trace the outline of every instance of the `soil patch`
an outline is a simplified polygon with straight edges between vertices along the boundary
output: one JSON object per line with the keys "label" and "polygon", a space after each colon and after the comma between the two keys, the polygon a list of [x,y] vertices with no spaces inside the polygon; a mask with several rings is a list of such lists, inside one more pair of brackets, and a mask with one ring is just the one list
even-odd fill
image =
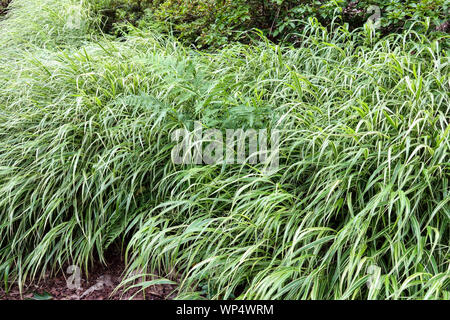
{"label": "soil patch", "polygon": [[27,284],[23,289],[21,296],[17,285],[12,286],[7,295],[3,288],[0,288],[0,300],[91,300],[159,300],[172,299],[175,297],[176,285],[156,285],[146,289],[144,292],[138,288],[134,288],[125,292],[122,287],[113,294],[114,290],[122,280],[125,267],[123,260],[118,257],[109,260],[107,266],[96,264],[90,272],[87,280],[85,274],[81,274],[80,281],[78,289],[68,287],[68,282],[73,285],[75,282],[70,279],[71,274],[58,274],[57,276],[44,279],[38,282],[34,282]]}

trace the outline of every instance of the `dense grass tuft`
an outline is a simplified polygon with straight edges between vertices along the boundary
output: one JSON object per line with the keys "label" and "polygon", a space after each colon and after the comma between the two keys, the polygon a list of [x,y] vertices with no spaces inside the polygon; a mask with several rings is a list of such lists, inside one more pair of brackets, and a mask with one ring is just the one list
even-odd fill
{"label": "dense grass tuft", "polygon": [[[15,0],[7,19],[0,23],[0,73],[0,275],[7,287],[12,281],[42,276],[45,270],[58,271],[66,261],[88,268],[94,259],[104,260],[106,251],[114,244],[122,245],[128,260],[127,275],[158,272],[163,277],[180,280],[180,298],[256,299],[449,299],[450,269],[449,121],[450,117],[448,35],[432,41],[413,31],[376,41],[372,28],[351,32],[341,27],[331,33],[311,19],[300,35],[304,44],[297,49],[275,46],[263,40],[256,46],[232,45],[215,54],[204,54],[183,48],[176,41],[136,29],[126,39],[114,40],[95,35],[95,22],[83,6],[83,25],[68,28],[65,13],[78,3],[65,0]],[[190,127],[194,119],[221,130],[232,124],[282,129],[279,171],[269,176],[262,173],[262,165],[231,165],[175,166],[170,159],[170,133],[177,128]],[[380,273],[369,274],[373,265],[380,267]],[[366,281],[378,281],[380,286],[367,286]]]}

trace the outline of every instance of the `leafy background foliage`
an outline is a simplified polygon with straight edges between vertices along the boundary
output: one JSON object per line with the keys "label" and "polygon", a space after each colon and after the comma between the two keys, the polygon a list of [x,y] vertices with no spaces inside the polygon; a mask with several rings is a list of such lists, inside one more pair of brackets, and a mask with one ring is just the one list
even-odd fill
{"label": "leafy background foliage", "polygon": [[[449,4],[448,0],[425,0],[421,1],[399,0],[346,1],[340,0],[327,1],[307,0],[302,1],[286,0],[155,0],[92,0],[98,11],[106,8],[109,15],[108,30],[111,30],[113,24],[119,21],[129,21],[142,27],[159,21],[161,27],[166,29],[169,22],[173,32],[186,43],[196,45],[200,47],[210,46],[217,47],[222,46],[233,40],[250,41],[242,32],[255,28],[263,31],[266,36],[273,40],[287,39],[292,42],[299,40],[295,35],[302,26],[301,22],[310,17],[316,17],[322,24],[327,25],[334,20],[338,23],[348,23],[352,29],[363,25],[371,14],[366,10],[372,5],[377,5],[381,10],[381,17],[382,33],[399,32],[410,27],[414,21],[429,19],[431,24],[430,30],[435,29],[443,24],[448,20]],[[417,22],[414,27],[423,29]]]}

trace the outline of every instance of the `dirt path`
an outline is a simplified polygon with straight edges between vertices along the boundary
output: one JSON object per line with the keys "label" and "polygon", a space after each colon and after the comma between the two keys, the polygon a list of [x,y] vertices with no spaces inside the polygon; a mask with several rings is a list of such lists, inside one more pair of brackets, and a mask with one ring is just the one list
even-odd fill
{"label": "dirt path", "polygon": [[21,300],[25,299],[40,300],[127,300],[131,299],[136,300],[155,300],[172,299],[175,294],[176,286],[172,285],[159,285],[146,289],[145,294],[137,289],[132,289],[126,292],[122,288],[112,295],[112,293],[122,280],[122,275],[124,268],[124,263],[118,257],[109,262],[107,267],[97,264],[89,274],[89,280],[82,273],[78,289],[74,288],[72,289],[67,285],[68,279],[70,284],[76,283],[70,280],[70,274],[61,274],[57,276],[42,280],[39,282],[27,284],[21,296],[17,285],[13,286],[6,295],[4,288],[0,288],[0,300]]}

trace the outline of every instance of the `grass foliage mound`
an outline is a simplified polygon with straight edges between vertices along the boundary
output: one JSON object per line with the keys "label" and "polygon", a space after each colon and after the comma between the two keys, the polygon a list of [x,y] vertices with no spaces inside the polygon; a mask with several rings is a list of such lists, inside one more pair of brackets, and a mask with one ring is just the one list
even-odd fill
{"label": "grass foliage mound", "polygon": [[[299,36],[304,40],[299,48],[278,47],[261,38],[260,44],[251,47],[239,44],[229,46],[214,54],[195,52],[147,30],[136,30],[123,39],[112,39],[99,34],[87,8],[82,6],[81,22],[70,14],[80,2],[65,0],[17,0],[12,2],[7,18],[0,23],[0,274],[7,288],[11,282],[41,277],[46,270],[59,271],[65,263],[78,264],[86,271],[94,260],[104,261],[107,249],[120,247],[127,259],[128,287],[134,283],[136,273],[158,273],[163,278],[140,283],[143,288],[166,278],[180,282],[179,297],[227,299],[449,299],[450,271],[450,198],[449,121],[450,117],[448,35],[433,41],[411,30],[376,41],[371,27],[352,32],[337,26],[332,33],[311,18]],[[173,165],[171,133],[178,128],[191,128],[194,120],[208,127],[224,130],[232,127],[281,129],[280,169],[272,175],[264,174],[263,165]]]}

